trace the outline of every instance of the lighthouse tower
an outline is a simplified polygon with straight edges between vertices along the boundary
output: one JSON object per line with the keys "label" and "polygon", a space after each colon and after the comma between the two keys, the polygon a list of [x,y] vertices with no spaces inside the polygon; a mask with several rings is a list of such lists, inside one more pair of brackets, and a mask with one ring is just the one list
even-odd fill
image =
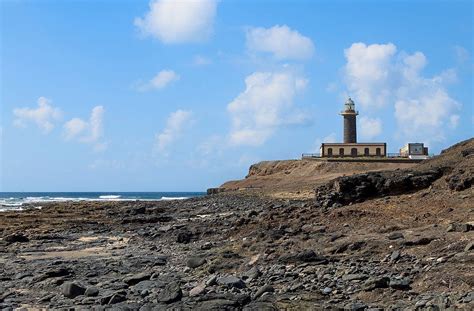
{"label": "lighthouse tower", "polygon": [[357,143],[356,119],[358,113],[355,109],[355,105],[352,99],[349,97],[345,103],[344,107],[344,111],[341,111],[340,115],[342,115],[344,120],[344,132],[343,143]]}

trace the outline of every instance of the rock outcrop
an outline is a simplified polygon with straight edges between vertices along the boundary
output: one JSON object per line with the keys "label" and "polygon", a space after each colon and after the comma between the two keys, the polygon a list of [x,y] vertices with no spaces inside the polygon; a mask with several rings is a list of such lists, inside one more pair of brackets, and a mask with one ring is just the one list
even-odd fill
{"label": "rock outcrop", "polygon": [[435,181],[443,175],[443,171],[439,168],[431,170],[421,171],[405,170],[395,171],[373,172],[340,177],[329,183],[315,188],[315,200],[317,206],[327,207],[340,206],[358,202],[362,202],[368,199],[378,197],[389,195],[395,195],[413,192],[429,187]]}

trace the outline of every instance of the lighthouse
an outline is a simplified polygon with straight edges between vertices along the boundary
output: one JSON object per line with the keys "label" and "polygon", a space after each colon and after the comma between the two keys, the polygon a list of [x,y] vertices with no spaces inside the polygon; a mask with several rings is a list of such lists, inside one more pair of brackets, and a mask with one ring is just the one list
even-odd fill
{"label": "lighthouse", "polygon": [[343,124],[344,128],[343,133],[343,143],[357,143],[356,117],[358,113],[355,109],[355,105],[352,99],[349,97],[346,101],[344,105],[344,110],[339,114],[343,116]]}

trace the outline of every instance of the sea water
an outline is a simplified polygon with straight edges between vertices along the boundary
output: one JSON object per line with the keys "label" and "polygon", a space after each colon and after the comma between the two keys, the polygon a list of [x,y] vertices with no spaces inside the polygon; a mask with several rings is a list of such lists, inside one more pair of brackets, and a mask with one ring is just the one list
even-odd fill
{"label": "sea water", "polygon": [[133,201],[137,200],[146,201],[179,200],[206,195],[202,192],[0,192],[0,211],[13,210],[22,210],[25,204],[37,204],[51,202],[80,201]]}

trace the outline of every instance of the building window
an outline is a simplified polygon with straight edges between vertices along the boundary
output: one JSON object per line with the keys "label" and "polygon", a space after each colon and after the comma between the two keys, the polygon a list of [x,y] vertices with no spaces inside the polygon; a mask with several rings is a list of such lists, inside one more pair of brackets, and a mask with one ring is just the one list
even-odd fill
{"label": "building window", "polygon": [[364,150],[364,154],[365,156],[369,156],[370,155],[369,148],[365,148]]}
{"label": "building window", "polygon": [[339,150],[339,154],[340,156],[344,156],[344,148],[340,148]]}
{"label": "building window", "polygon": [[327,153],[327,154],[330,158],[333,154],[333,149],[332,148],[328,148]]}
{"label": "building window", "polygon": [[377,156],[381,156],[381,148],[376,148],[376,154]]}
{"label": "building window", "polygon": [[357,148],[351,148],[351,155],[352,157],[356,157],[357,155]]}

